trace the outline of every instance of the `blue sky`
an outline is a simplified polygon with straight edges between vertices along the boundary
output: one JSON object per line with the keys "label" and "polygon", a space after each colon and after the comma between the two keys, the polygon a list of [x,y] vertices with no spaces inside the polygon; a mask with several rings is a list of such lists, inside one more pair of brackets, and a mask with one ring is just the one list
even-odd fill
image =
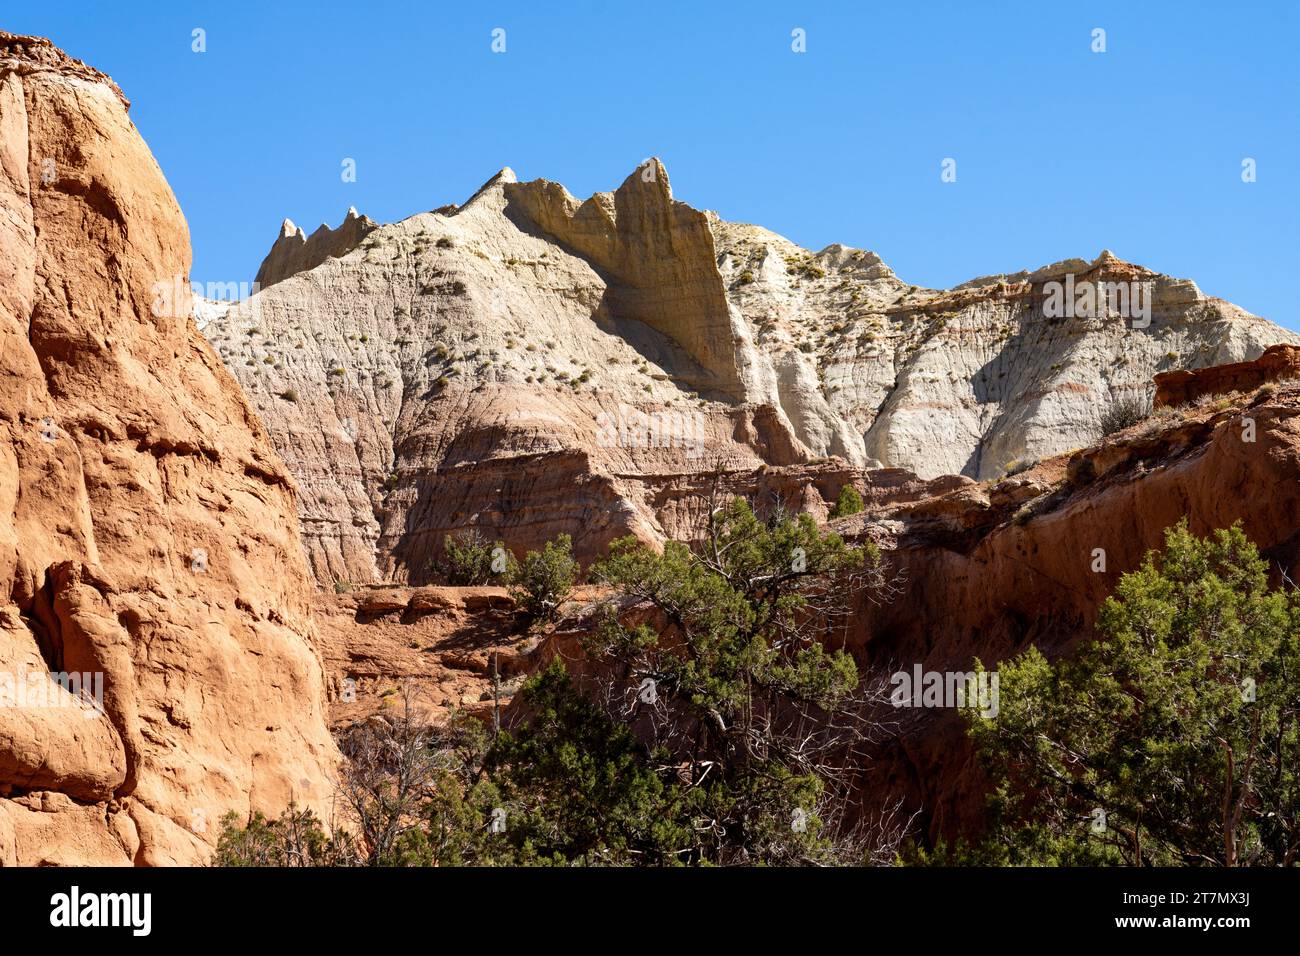
{"label": "blue sky", "polygon": [[[196,281],[249,281],[286,215],[309,231],[323,221],[336,225],[350,205],[384,222],[464,199],[501,166],[563,182],[576,196],[614,187],[647,155],[664,159],[677,197],[730,219],[759,223],[815,250],[834,241],[875,250],[905,281],[935,287],[1110,249],[1125,258],[1180,277],[1296,330],[1300,313],[1292,282],[1300,252],[1300,130],[1297,120],[1299,5],[1284,2],[1002,3],[608,3],[263,3],[54,3],[10,5],[0,23],[10,31],[39,33],[115,77],[133,103],[132,114],[178,196],[193,233]],[[941,183],[941,162],[957,160],[957,182]],[[506,29],[506,53],[493,54],[491,30]],[[193,29],[206,30],[207,53],[191,52]],[[1091,52],[1093,29],[1106,30],[1106,53]],[[1245,157],[1257,162],[1257,182],[1241,182]],[[806,53],[791,52],[794,28],[806,30]],[[356,159],[357,182],[343,183],[341,163]]]}

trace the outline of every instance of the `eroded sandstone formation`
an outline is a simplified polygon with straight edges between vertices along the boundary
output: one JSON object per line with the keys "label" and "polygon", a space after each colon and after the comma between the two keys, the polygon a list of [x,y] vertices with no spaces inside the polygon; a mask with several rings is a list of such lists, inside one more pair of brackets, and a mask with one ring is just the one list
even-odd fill
{"label": "eroded sandstone formation", "polygon": [[[39,685],[60,706],[0,706],[0,864],[197,862],[207,858],[225,810],[277,812],[292,798],[325,814],[336,752],[326,729],[327,690],[336,724],[390,710],[408,681],[434,716],[489,706],[492,660],[509,686],[538,660],[502,590],[383,586],[334,594],[330,583],[424,583],[445,534],[469,526],[520,551],[567,532],[585,560],[629,532],[651,541],[687,536],[717,470],[722,492],[827,518],[840,489],[853,483],[868,507],[832,527],[881,546],[902,577],[894,600],[862,607],[848,644],[866,669],[966,670],[975,656],[992,665],[1032,643],[1057,656],[1090,635],[1099,601],[1184,514],[1199,533],[1240,519],[1281,573],[1297,574],[1300,389],[1201,400],[1296,376],[1296,352],[1290,334],[1182,281],[1103,255],[934,291],[906,285],[874,254],[837,245],[813,254],[762,228],[726,222],[674,199],[662,164],[644,163],[616,190],[580,202],[555,183],[499,173],[467,202],[381,227],[355,214],[308,237],[287,222],[258,275],[263,291],[235,307],[189,303],[189,236],[177,205],[110,80],[37,38],[0,35],[0,463],[0,679]],[[901,799],[931,836],[969,832],[979,824],[981,787],[958,719],[935,712],[912,714],[863,773],[864,807]],[[1110,310],[1062,317],[1047,306],[1063,281],[1149,286],[1150,315],[1136,323]],[[1190,406],[1097,443],[1104,409],[1158,381],[1156,406]],[[103,675],[99,699],[77,701],[53,677],[68,672]]]}
{"label": "eroded sandstone formation", "polygon": [[[1051,459],[1021,474],[832,523],[842,534],[878,541],[907,584],[892,602],[862,607],[850,645],[863,667],[886,673],[921,665],[924,670],[968,672],[977,657],[990,668],[1034,644],[1053,660],[1093,637],[1098,610],[1124,573],[1135,570],[1148,550],[1163,548],[1163,531],[1185,517],[1198,535],[1239,522],[1270,563],[1275,585],[1300,573],[1300,386],[1293,385],[1230,396],[1140,423],[1095,446]],[[901,795],[908,810],[919,810],[918,826],[932,837],[974,834],[983,823],[985,782],[975,766],[961,717],[950,710],[904,710],[905,723],[863,778],[874,805],[886,806]]]}
{"label": "eroded sandstone formation", "polygon": [[[759,475],[728,475],[724,491],[757,501],[794,500],[793,488],[809,479],[808,501],[826,499],[832,488],[850,480],[865,493],[866,510],[828,525],[852,541],[879,545],[891,571],[894,592],[883,600],[864,600],[843,639],[863,673],[884,677],[899,671],[969,672],[976,657],[991,669],[1033,644],[1054,660],[1093,637],[1098,610],[1122,574],[1138,568],[1146,552],[1163,546],[1163,531],[1185,517],[1198,535],[1239,521],[1272,565],[1275,584],[1300,573],[1300,382],[1160,414],[1085,449],[1057,456],[1013,476],[978,483],[958,475],[925,483],[904,472],[789,468],[762,485]],[[578,589],[554,631],[536,636],[510,627],[509,599],[501,589],[386,588],[318,598],[328,645],[327,660],[338,691],[351,681],[352,700],[333,706],[338,723],[398,709],[408,682],[420,709],[438,718],[457,708],[485,715],[491,709],[491,654],[499,654],[504,701],[520,678],[558,654],[576,674],[584,670],[584,639],[599,619],[595,602],[611,595],[593,588]],[[857,766],[861,813],[867,816],[893,807],[899,820],[913,818],[914,834],[929,839],[975,838],[984,824],[987,781],[976,766],[962,718],[952,709],[899,709],[870,759]],[[699,486],[674,490],[673,499],[683,504]]]}
{"label": "eroded sandstone formation", "polygon": [[1266,383],[1300,378],[1300,347],[1282,344],[1269,347],[1257,360],[1214,366],[1197,370],[1179,370],[1156,375],[1155,382],[1154,408],[1174,407],[1194,402],[1204,397],[1255,389]]}
{"label": "eroded sandstone formation", "polygon": [[297,273],[312,269],[327,259],[345,255],[357,247],[378,225],[367,217],[359,215],[354,207],[349,209],[344,219],[337,228],[331,229],[323,222],[309,237],[289,219],[284,220],[279,236],[261,265],[255,279],[258,288],[266,288]]}
{"label": "eroded sandstone formation", "polygon": [[[311,584],[299,545],[293,485],[266,432],[189,314],[189,234],[175,198],[127,113],[127,103],[110,80],[39,38],[0,33],[0,583],[0,682],[0,786],[0,864],[153,864],[206,862],[226,810],[278,812],[292,798],[323,811],[337,753],[326,727],[321,663],[312,641]],[[91,674],[89,700],[76,699],[52,674]],[[39,706],[16,696],[19,685],[38,691]]]}
{"label": "eroded sandstone formation", "polygon": [[[1179,280],[1103,255],[935,291],[906,285],[875,254],[835,245],[813,254],[760,227],[726,222],[674,199],[663,164],[649,159],[616,190],[579,201],[554,181],[519,182],[507,168],[487,182],[469,201],[379,228],[232,308],[206,307],[202,326],[241,382],[300,486],[305,551],[319,583],[423,582],[447,532],[471,526],[519,551],[568,532],[586,561],[614,537],[632,532],[654,541],[673,535],[673,499],[663,491],[720,467],[742,471],[839,457],[850,466],[902,468],[921,476],[960,475],[979,480],[1098,439],[1102,412],[1120,399],[1149,395],[1153,373],[1254,358],[1273,343],[1300,341],[1290,333]],[[1109,285],[1125,295],[1061,313],[1054,289]]]}

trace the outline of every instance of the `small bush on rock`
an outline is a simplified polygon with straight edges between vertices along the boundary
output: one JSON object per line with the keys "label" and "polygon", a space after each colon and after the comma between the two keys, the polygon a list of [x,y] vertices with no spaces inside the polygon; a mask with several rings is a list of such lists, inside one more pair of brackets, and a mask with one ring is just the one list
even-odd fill
{"label": "small bush on rock", "polygon": [[578,576],[579,565],[572,555],[572,541],[569,535],[561,534],[553,541],[547,542],[541,551],[529,551],[514,575],[511,586],[512,595],[525,613],[536,620],[547,621],[554,619],[560,605],[572,588]]}
{"label": "small bush on rock", "polygon": [[1150,404],[1145,397],[1127,397],[1112,404],[1101,415],[1101,427],[1103,437],[1111,435],[1141,422],[1151,414]]}
{"label": "small bush on rock", "polygon": [[445,536],[442,554],[433,566],[434,574],[450,586],[479,586],[491,584],[502,584],[512,579],[517,563],[501,541],[489,544],[476,529],[458,534]]}
{"label": "small bush on rock", "polygon": [[852,484],[846,484],[841,490],[836,504],[830,512],[830,518],[834,519],[859,513],[864,510],[864,503],[860,494]]}

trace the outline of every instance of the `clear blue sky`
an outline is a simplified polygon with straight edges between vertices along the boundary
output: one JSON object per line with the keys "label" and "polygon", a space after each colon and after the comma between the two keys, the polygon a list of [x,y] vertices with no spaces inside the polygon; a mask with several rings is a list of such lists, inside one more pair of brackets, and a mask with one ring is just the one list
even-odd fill
{"label": "clear blue sky", "polygon": [[[41,33],[115,77],[133,103],[132,114],[174,188],[192,229],[197,281],[249,281],[286,215],[309,231],[323,221],[336,225],[350,205],[384,222],[464,199],[502,165],[522,177],[558,179],[579,197],[615,186],[647,155],[664,159],[677,197],[735,220],[760,223],[814,250],[834,241],[875,250],[908,282],[937,287],[1111,248],[1119,256],[1174,274],[1295,330],[1300,312],[1292,282],[1300,255],[1299,5],[1285,2],[891,3],[622,3],[262,2],[122,4],[101,2],[8,4],[0,24],[11,31]],[[807,53],[791,52],[791,29],[806,29]],[[940,163],[957,159],[957,183],[941,183]],[[1242,158],[1256,159],[1258,182],[1241,182]],[[340,181],[345,156],[357,161],[357,183]],[[506,54],[490,51],[494,27],[506,29]],[[207,30],[207,53],[190,51],[195,27]],[[1107,53],[1090,52],[1095,27],[1106,29]]]}

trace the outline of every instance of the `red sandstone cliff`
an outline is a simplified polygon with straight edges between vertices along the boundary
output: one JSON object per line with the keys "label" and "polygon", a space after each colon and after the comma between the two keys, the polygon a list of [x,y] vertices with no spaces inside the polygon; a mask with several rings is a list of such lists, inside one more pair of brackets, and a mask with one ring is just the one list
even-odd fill
{"label": "red sandstone cliff", "polygon": [[[189,282],[190,252],[186,224],[162,173],[127,115],[127,103],[112,82],[42,39],[0,34],[0,675],[46,688],[57,706],[0,705],[0,864],[156,864],[206,861],[225,810],[277,812],[291,796],[321,808],[337,753],[326,729],[321,665],[312,641],[309,580],[299,544],[294,489],[261,424],[191,318],[188,295],[158,294]],[[47,674],[73,671],[103,674],[103,714],[97,714],[52,685]]]}

